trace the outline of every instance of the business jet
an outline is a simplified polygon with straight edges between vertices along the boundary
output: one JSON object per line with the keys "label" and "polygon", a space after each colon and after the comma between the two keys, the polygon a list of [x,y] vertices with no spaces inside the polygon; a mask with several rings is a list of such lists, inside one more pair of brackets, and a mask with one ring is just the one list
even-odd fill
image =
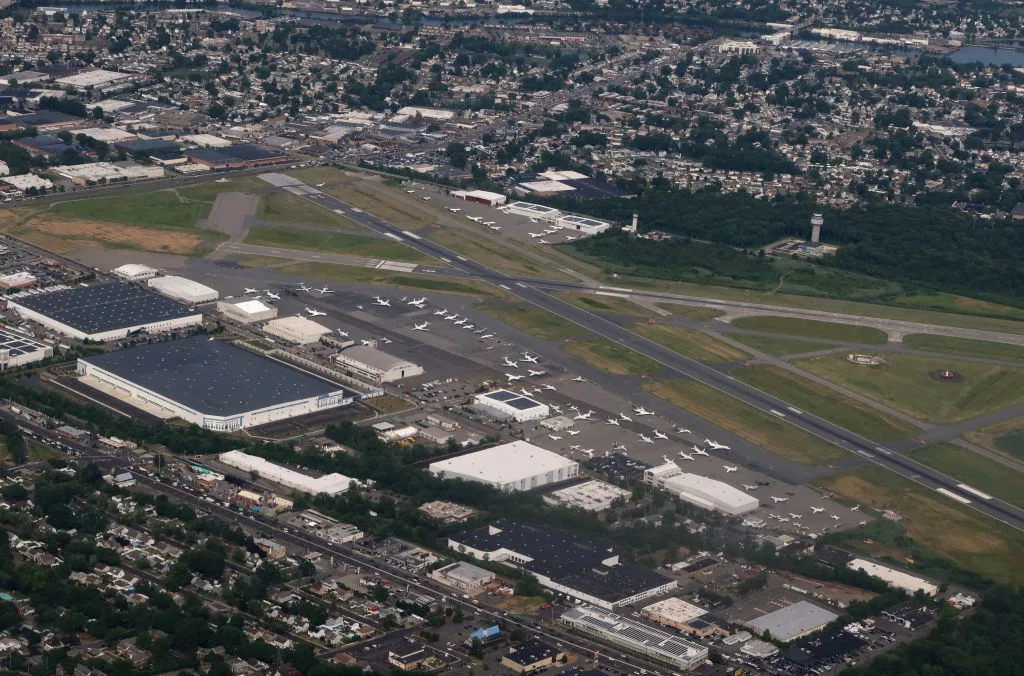
{"label": "business jet", "polygon": [[265,294],[268,299],[276,300],[280,300],[280,295],[274,293],[270,290],[265,290]]}
{"label": "business jet", "polygon": [[443,316],[447,314],[448,312],[446,308],[434,312],[433,315],[436,316]]}
{"label": "business jet", "polygon": [[489,227],[493,226],[497,223],[493,221],[484,221],[482,224]]}
{"label": "business jet", "polygon": [[467,324],[462,326],[463,330],[472,330],[476,327],[475,326],[474,324]]}
{"label": "business jet", "polygon": [[713,450],[731,450],[730,447],[716,442],[706,438],[705,443]]}
{"label": "business jet", "polygon": [[322,311],[318,311],[318,310],[307,307],[306,306],[305,310],[309,315],[311,317],[324,316],[328,313]]}
{"label": "business jet", "polygon": [[830,519],[831,518],[836,521],[838,521],[842,518],[838,515],[832,514],[834,515],[830,515]]}
{"label": "business jet", "polygon": [[579,412],[579,408],[575,405],[574,404],[570,404],[569,407],[569,409],[573,411],[578,413]]}
{"label": "business jet", "polygon": [[572,379],[573,382],[581,382],[579,383],[587,382],[587,380],[581,376],[577,376],[577,377]]}
{"label": "business jet", "polygon": [[623,413],[619,412],[619,420],[625,422],[632,422],[632,418],[631,418]]}
{"label": "business jet", "polygon": [[667,455],[663,455],[662,458],[663,462],[667,464],[673,462]]}
{"label": "business jet", "polygon": [[[559,406],[553,404],[549,406],[551,410],[554,410],[556,414],[561,414],[562,410]],[[569,431],[570,435],[574,433]],[[578,431],[575,433],[579,433]]]}
{"label": "business jet", "polygon": [[423,195],[422,200],[426,201],[430,201],[432,199],[428,196],[424,196]]}
{"label": "business jet", "polygon": [[738,467],[736,466],[730,466],[724,465],[722,466],[726,473],[732,473],[738,471]]}
{"label": "business jet", "polygon": [[529,397],[534,395],[533,391],[527,388],[523,387],[524,388],[520,388],[519,392],[525,396]]}
{"label": "business jet", "polygon": [[482,334],[486,332],[486,329],[482,328],[481,329],[477,329],[473,331],[473,335],[478,335]]}
{"label": "business jet", "polygon": [[530,217],[529,222],[535,224],[539,222],[535,219]]}
{"label": "business jet", "polygon": [[[297,288],[301,291],[310,292],[314,289],[305,285],[304,282],[300,282]],[[249,292],[248,288],[246,291]]]}
{"label": "business jet", "polygon": [[853,511],[859,511],[861,505],[858,504],[850,508],[852,512]]}
{"label": "business jet", "polygon": [[778,520],[781,523],[787,523],[791,520],[787,517],[779,517]]}
{"label": "business jet", "polygon": [[509,367],[514,368],[518,368],[518,362],[510,360],[507,356],[504,359],[503,365]]}
{"label": "business jet", "polygon": [[464,317],[452,323],[455,324],[453,325],[460,326],[465,324],[468,322],[468,318]]}
{"label": "business jet", "polygon": [[532,356],[528,353],[524,353],[521,359],[526,362],[533,363],[538,363],[538,357]]}
{"label": "business jet", "polygon": [[504,374],[508,381],[513,382],[524,378],[524,376],[520,375],[515,375],[507,373]]}
{"label": "business jet", "polygon": [[579,445],[570,445],[569,448],[572,451],[579,451],[583,448]]}
{"label": "business jet", "polygon": [[495,225],[489,225],[491,226],[486,226],[488,227],[494,231],[499,231],[501,230],[501,226]]}
{"label": "business jet", "polygon": [[653,444],[655,441],[649,437],[641,433],[640,435],[639,433],[639,438],[645,443]]}
{"label": "business jet", "polygon": [[394,341],[386,337],[381,337],[379,340],[383,342],[385,344],[390,344]]}
{"label": "business jet", "polygon": [[375,295],[374,299],[375,303],[373,304],[380,306],[389,307],[391,306],[390,299],[385,299]]}
{"label": "business jet", "polygon": [[372,341],[368,339],[361,339],[360,342],[363,346],[371,346],[373,341]]}
{"label": "business jet", "polygon": [[463,209],[459,208],[450,208],[449,206],[448,210],[453,213],[457,213],[461,211]]}
{"label": "business jet", "polygon": [[467,219],[477,223],[481,223],[483,219],[481,218],[483,217],[473,216],[467,216]]}
{"label": "business jet", "polygon": [[547,391],[556,391],[556,389],[553,385],[547,384],[543,384],[542,388]]}
{"label": "business jet", "polygon": [[551,244],[551,242],[543,238],[542,238],[536,241],[541,244]]}
{"label": "business jet", "polygon": [[325,286],[326,287],[324,287],[320,289],[313,289],[322,296],[325,295],[334,293],[334,290],[332,290]]}
{"label": "business jet", "polygon": [[653,415],[654,412],[646,410],[643,406],[634,408],[634,414],[638,416]]}
{"label": "business jet", "polygon": [[789,513],[789,517],[793,519],[794,520],[800,520],[802,519],[802,515],[793,513]]}
{"label": "business jet", "polygon": [[250,288],[245,288],[244,290],[244,294],[258,294],[259,290],[258,289]]}
{"label": "business jet", "polygon": [[417,191],[413,190],[406,190],[405,192],[408,194],[413,194]]}
{"label": "business jet", "polygon": [[562,438],[562,436],[552,434],[548,434],[549,438],[553,440],[561,440]]}
{"label": "business jet", "polygon": [[654,430],[653,432],[653,436],[657,439],[668,439],[668,436],[658,430]]}
{"label": "business jet", "polygon": [[321,182],[321,183],[315,185],[315,187],[320,188],[318,187],[323,187],[325,186],[325,182]]}
{"label": "business jet", "polygon": [[457,314],[445,315],[444,319],[449,321],[453,321],[459,317],[460,315],[456,313]]}
{"label": "business jet", "polygon": [[709,454],[701,448],[695,445],[692,448],[693,454],[702,456],[709,457]]}
{"label": "business jet", "polygon": [[528,369],[528,375],[532,377],[536,377],[541,376],[546,374],[546,371],[542,370],[534,370],[530,369],[529,371]]}
{"label": "business jet", "polygon": [[579,430],[567,430],[566,433],[570,436],[574,436],[579,434],[582,432]]}
{"label": "business jet", "polygon": [[679,427],[675,427],[675,432],[678,434],[692,434],[692,431],[686,428]]}
{"label": "business jet", "polygon": [[567,236],[566,239],[566,241],[571,242],[576,240],[580,237],[576,236]]}
{"label": "business jet", "polygon": [[818,507],[812,507],[814,506],[810,507],[811,511],[815,514],[824,512],[826,508]]}
{"label": "business jet", "polygon": [[689,461],[693,461],[694,457],[691,455],[686,454],[686,453],[681,450],[677,454],[683,459]]}
{"label": "business jet", "polygon": [[429,322],[425,322],[421,324],[414,324],[412,330],[417,331],[428,331]]}
{"label": "business jet", "polygon": [[860,521],[858,525],[861,526],[863,526],[867,524],[869,522],[866,520],[862,520],[864,521]]}
{"label": "business jet", "polygon": [[742,487],[747,491],[756,490],[758,486],[754,485],[742,484]]}
{"label": "business jet", "polygon": [[340,329],[336,329],[341,337],[345,338],[349,338],[349,333],[347,332],[341,331]]}
{"label": "business jet", "polygon": [[771,498],[775,504],[786,502],[789,499],[785,497],[781,497],[771,496]]}
{"label": "business jet", "polygon": [[615,451],[620,452],[624,454],[628,451],[628,449],[625,445],[621,444],[618,444],[613,446],[612,450]]}
{"label": "business jet", "polygon": [[594,450],[592,449],[585,449],[581,451],[581,452],[586,455],[591,460],[594,456]]}
{"label": "business jet", "polygon": [[543,237],[543,233],[534,233],[530,232],[532,233],[528,233],[530,237],[535,239],[536,238]]}
{"label": "business jet", "polygon": [[588,410],[588,412],[584,414],[577,414],[574,418],[574,420],[590,420],[592,415],[595,412],[592,410]]}
{"label": "business jet", "polygon": [[618,420],[613,418],[608,418],[610,419],[606,419],[606,424],[611,425],[619,426],[619,422]]}
{"label": "business jet", "polygon": [[487,340],[492,338],[495,337],[495,334],[485,334],[480,337],[480,340]]}

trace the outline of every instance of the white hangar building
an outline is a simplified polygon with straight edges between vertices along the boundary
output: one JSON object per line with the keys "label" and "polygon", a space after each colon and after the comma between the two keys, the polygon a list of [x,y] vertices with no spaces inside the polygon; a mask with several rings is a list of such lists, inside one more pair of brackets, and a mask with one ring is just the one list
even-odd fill
{"label": "white hangar building", "polygon": [[139,281],[149,279],[156,276],[159,272],[157,269],[141,264],[130,263],[111,270],[112,274],[126,281]]}
{"label": "white hangar building", "polygon": [[488,484],[505,492],[529,490],[575,478],[579,473],[579,464],[562,456],[524,441],[518,440],[487,449],[431,463],[428,468],[431,473],[445,479],[460,479]]}
{"label": "white hangar building", "polygon": [[270,321],[263,328],[263,332],[286,341],[302,345],[318,342],[320,337],[331,332],[329,328],[304,317],[298,316],[287,316]]}
{"label": "white hangar building", "polygon": [[549,417],[550,411],[549,406],[517,393],[502,389],[474,396],[474,405],[496,419],[506,420],[510,419],[519,422]]}
{"label": "white hangar building", "polygon": [[217,310],[227,318],[244,324],[248,324],[271,320],[277,317],[278,313],[277,308],[254,298],[235,298],[222,300],[217,303]]}
{"label": "white hangar building", "polygon": [[692,504],[710,510],[732,515],[740,515],[756,510],[759,505],[757,498],[726,483],[703,476],[683,472],[673,461],[663,465],[647,469],[644,473],[644,482],[662,489]]}
{"label": "white hangar building", "polygon": [[354,345],[343,350],[334,357],[336,361],[347,369],[364,378],[375,383],[392,382],[424,374],[423,367],[404,359],[389,354],[366,345]]}
{"label": "white hangar building", "polygon": [[219,454],[218,461],[245,472],[256,472],[260,478],[292,489],[297,491],[314,495],[321,494],[334,495],[346,491],[356,481],[337,472],[318,477],[312,477],[273,463],[261,457],[248,454],[237,450]]}
{"label": "white hangar building", "polygon": [[147,280],[147,285],[159,293],[191,305],[215,301],[219,296],[218,291],[212,288],[184,277],[170,275],[168,276],[154,277]]}

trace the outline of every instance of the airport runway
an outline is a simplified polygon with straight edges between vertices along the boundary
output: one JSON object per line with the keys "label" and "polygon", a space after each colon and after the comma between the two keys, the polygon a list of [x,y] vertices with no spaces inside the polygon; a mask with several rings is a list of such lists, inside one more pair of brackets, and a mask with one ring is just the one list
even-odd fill
{"label": "airport runway", "polygon": [[[630,348],[662,364],[666,370],[701,382],[763,411],[779,416],[794,425],[926,487],[946,493],[949,497],[1019,530],[1024,530],[1024,511],[991,496],[982,496],[965,488],[956,480],[825,420],[790,407],[783,401],[736,380],[706,365],[688,358],[629,331],[604,318],[557,299],[533,283],[520,280],[498,272],[420,236],[325,193],[310,189],[300,197],[347,217],[442,261],[472,277],[495,285],[531,304],[567,319],[598,335]],[[566,284],[558,288],[578,288],[578,285]]]}

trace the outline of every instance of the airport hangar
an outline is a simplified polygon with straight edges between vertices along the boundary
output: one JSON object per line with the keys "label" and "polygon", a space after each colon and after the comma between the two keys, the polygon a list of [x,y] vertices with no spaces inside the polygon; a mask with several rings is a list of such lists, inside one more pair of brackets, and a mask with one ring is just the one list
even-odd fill
{"label": "airport hangar", "polygon": [[359,396],[356,392],[280,362],[254,353],[230,343],[201,336],[157,342],[107,353],[79,358],[77,369],[83,383],[120,399],[140,409],[162,418],[180,418],[210,430],[229,431],[248,428],[349,404]]}
{"label": "airport hangar", "polygon": [[429,472],[443,479],[459,479],[487,484],[506,492],[524,491],[573,479],[579,475],[579,464],[560,455],[524,441],[518,440],[486,449],[434,462],[429,465]]}
{"label": "airport hangar", "polygon": [[161,332],[183,329],[202,325],[203,315],[170,299],[123,282],[113,282],[14,297],[8,300],[8,307],[16,310],[20,316],[71,338],[96,342],[118,340],[137,333]]}

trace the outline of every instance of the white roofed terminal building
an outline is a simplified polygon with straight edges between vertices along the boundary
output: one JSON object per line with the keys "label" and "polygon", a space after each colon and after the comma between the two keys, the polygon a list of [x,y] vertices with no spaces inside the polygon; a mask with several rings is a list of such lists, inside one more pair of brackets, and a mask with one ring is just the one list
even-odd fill
{"label": "white roofed terminal building", "polygon": [[726,483],[695,474],[685,473],[674,462],[670,461],[662,465],[644,470],[644,482],[667,491],[685,501],[706,509],[732,515],[740,515],[756,510],[759,505],[757,498]]}
{"label": "white roofed terminal building", "polygon": [[446,479],[460,479],[488,484],[506,492],[525,491],[575,478],[579,473],[579,464],[562,456],[524,441],[517,441],[431,463],[428,470],[433,474]]}
{"label": "white roofed terminal building", "polygon": [[314,495],[322,494],[333,495],[346,491],[356,481],[341,474],[333,473],[318,477],[312,477],[268,461],[263,458],[235,450],[220,454],[218,458],[220,462],[245,472],[254,472],[261,478],[297,491]]}

